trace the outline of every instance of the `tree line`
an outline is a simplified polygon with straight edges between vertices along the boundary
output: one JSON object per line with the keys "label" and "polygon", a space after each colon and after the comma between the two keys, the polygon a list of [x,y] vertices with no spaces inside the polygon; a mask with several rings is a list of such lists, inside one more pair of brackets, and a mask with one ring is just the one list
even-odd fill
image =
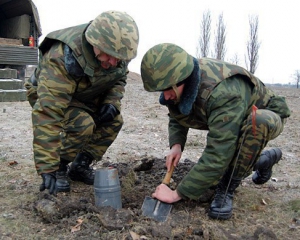
{"label": "tree line", "polygon": [[[226,55],[227,48],[226,47],[226,25],[224,21],[223,13],[219,14],[217,21],[215,34],[213,44],[213,49],[210,48],[211,32],[211,25],[212,19],[210,10],[203,11],[200,27],[200,35],[198,43],[196,50],[196,55],[198,58],[205,57],[210,57],[215,58],[220,60],[224,60]],[[261,44],[258,37],[259,21],[258,15],[249,15],[249,36],[246,47],[247,51],[244,57],[246,69],[253,74],[254,74],[258,66],[259,55],[259,51]],[[300,70],[296,70],[293,76],[293,80],[294,79],[298,89],[300,81]],[[236,52],[229,61],[234,64],[239,64],[239,58]]]}
{"label": "tree line", "polygon": [[[212,19],[210,10],[203,11],[202,18],[200,27],[200,31],[199,44],[196,50],[197,57],[212,57],[220,60],[224,60],[227,51],[226,44],[226,25],[224,21],[223,13],[219,14],[217,21],[216,28],[213,45],[212,51],[210,47],[211,33],[211,25]],[[249,39],[247,43],[247,55],[245,55],[245,63],[247,68],[250,72],[254,74],[257,68],[258,63],[260,43],[258,40],[258,35],[259,19],[257,15],[253,15],[249,17],[249,23],[250,27],[249,34]],[[230,61],[235,64],[239,63],[238,55],[236,53]]]}

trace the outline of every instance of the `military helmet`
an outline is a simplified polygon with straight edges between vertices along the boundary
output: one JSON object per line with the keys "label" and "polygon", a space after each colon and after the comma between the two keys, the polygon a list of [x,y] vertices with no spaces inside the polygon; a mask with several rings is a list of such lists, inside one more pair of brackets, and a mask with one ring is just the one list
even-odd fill
{"label": "military helmet", "polygon": [[106,11],[97,16],[88,27],[85,33],[85,37],[90,44],[95,47],[109,55],[119,59],[126,60],[130,60],[136,57],[139,40],[139,35],[138,28],[135,22],[131,16],[124,12],[114,11]]}
{"label": "military helmet", "polygon": [[174,44],[168,43],[163,43],[154,46],[147,51],[144,56],[141,63],[141,76],[144,86],[144,90],[151,92],[158,91],[162,91],[175,85],[180,82],[184,80],[192,73],[194,66],[193,61],[193,57],[180,47]]}

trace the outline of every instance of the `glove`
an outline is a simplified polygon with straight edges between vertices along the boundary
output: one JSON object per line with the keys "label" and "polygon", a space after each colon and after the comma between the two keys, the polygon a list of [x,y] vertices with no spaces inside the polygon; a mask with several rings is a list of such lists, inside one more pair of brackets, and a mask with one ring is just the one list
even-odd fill
{"label": "glove", "polygon": [[103,123],[111,121],[119,114],[119,112],[115,106],[111,104],[105,104],[101,106],[99,110],[98,115],[97,123]]}
{"label": "glove", "polygon": [[45,191],[43,190],[48,189],[50,194],[56,195],[57,191],[56,182],[56,171],[48,173],[43,173],[41,174],[43,181],[41,185],[40,186],[40,191]]}

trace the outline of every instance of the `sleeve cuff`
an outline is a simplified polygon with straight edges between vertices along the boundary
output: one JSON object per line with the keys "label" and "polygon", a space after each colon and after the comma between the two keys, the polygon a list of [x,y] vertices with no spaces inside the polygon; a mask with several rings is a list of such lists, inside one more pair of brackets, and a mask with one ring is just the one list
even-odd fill
{"label": "sleeve cuff", "polygon": [[187,197],[178,191],[178,189],[176,189],[177,194],[184,200],[187,200],[189,198]]}

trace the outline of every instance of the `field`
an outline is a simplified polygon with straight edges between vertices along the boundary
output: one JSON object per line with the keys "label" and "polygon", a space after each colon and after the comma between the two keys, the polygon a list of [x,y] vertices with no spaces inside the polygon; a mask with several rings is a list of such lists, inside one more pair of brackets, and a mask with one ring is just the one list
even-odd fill
{"label": "field", "polygon": [[[182,201],[175,203],[166,222],[159,223],[142,215],[141,209],[145,196],[149,196],[165,175],[164,157],[168,150],[167,127],[168,122],[167,109],[158,103],[158,93],[148,93],[144,91],[138,74],[130,73],[123,103],[123,114],[125,123],[117,139],[111,146],[101,161],[95,164],[95,168],[112,165],[118,169],[122,192],[122,208],[118,210],[109,207],[97,208],[94,203],[94,187],[71,181],[71,193],[59,193],[56,197],[38,190],[42,178],[36,174],[33,161],[32,144],[31,109],[28,102],[0,102],[0,239],[135,239],[291,239],[299,239],[300,231],[300,89],[274,88],[275,92],[285,96],[292,112],[283,132],[279,137],[269,143],[267,147],[281,147],[283,154],[282,160],[274,167],[272,179],[263,185],[259,186],[253,183],[250,176],[244,180],[237,190],[234,197],[234,213],[231,219],[224,221],[208,219],[207,212],[214,190],[209,190],[197,201]],[[205,145],[206,132],[193,131],[189,133],[185,151],[178,167],[173,174],[172,188],[179,182],[201,155]]]}

